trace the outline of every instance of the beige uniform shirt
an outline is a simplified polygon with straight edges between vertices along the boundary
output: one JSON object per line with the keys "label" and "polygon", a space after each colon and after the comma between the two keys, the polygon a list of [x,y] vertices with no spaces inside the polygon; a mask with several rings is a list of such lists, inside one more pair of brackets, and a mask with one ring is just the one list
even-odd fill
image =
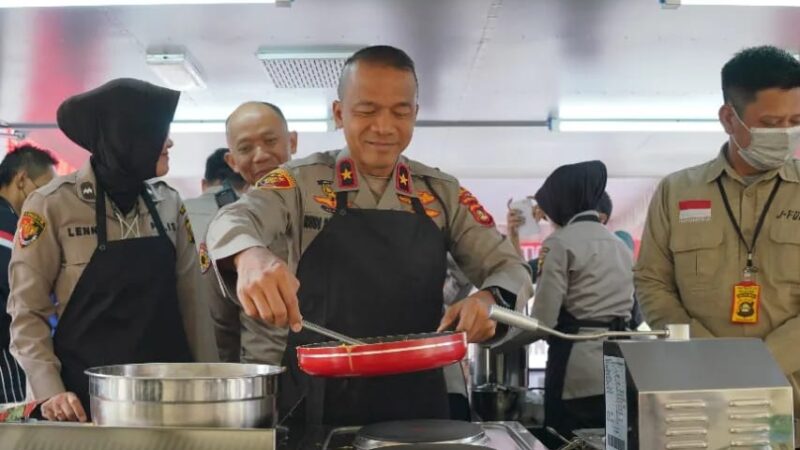
{"label": "beige uniform shirt", "polygon": [[[795,388],[796,411],[800,392],[800,274],[800,161],[791,158],[782,168],[763,174],[747,183],[727,162],[724,151],[713,161],[669,175],[660,184],[651,202],[635,274],[636,291],[647,321],[654,328],[673,323],[689,323],[693,337],[755,337],[763,340]],[[734,215],[749,246],[758,220],[778,177],[781,185],[767,214],[755,247],[754,264],[758,271],[754,279],[762,286],[758,323],[746,325],[731,323],[733,286],[742,280],[747,258],[747,248],[741,241],[727,213],[715,180],[720,177]],[[747,355],[742,355],[742,363],[747,364]]]}
{"label": "beige uniform shirt", "polygon": [[[230,257],[248,248],[266,246],[283,237],[288,238],[288,254],[286,260],[292,270],[296,270],[299,259],[335,211],[337,191],[346,191],[352,208],[393,210],[413,212],[410,197],[418,197],[429,216],[444,233],[452,256],[472,283],[481,288],[496,286],[518,295],[518,303],[527,300],[532,289],[529,270],[506,237],[499,233],[492,218],[471,194],[452,176],[401,156],[383,195],[377,201],[345,149],[314,154],[306,158],[291,161],[264,177],[256,187],[235,203],[222,209],[210,226],[208,234],[209,249],[212,259],[219,260]],[[345,171],[342,167],[353,167]]]}
{"label": "beige uniform shirt", "polygon": [[[201,360],[212,362],[221,360],[227,362],[238,362],[239,350],[238,314],[235,306],[230,302],[224,301],[221,290],[213,271],[210,266],[205,238],[208,226],[218,210],[214,194],[223,189],[217,185],[210,188],[199,197],[185,200],[185,204],[195,235],[199,259],[199,269],[202,274],[198,277],[197,302],[197,308],[209,311],[207,329],[213,328],[216,333],[203,336]],[[228,326],[223,329],[234,329],[234,334],[221,334],[217,323],[235,323],[235,327]],[[224,347],[233,350],[232,355],[223,354],[218,347],[218,342],[225,343]],[[229,304],[230,308],[225,309]]]}
{"label": "beige uniform shirt", "polygon": [[[200,253],[203,291],[200,297],[200,302],[208,306],[213,323],[219,360],[226,362],[241,362],[279,365],[285,347],[287,332],[282,329],[270,326],[263,322],[250,318],[245,314],[235,299],[228,297],[224,294],[208,258],[206,235],[209,224],[219,210],[215,196],[223,187],[212,187],[199,197],[187,200],[186,205],[198,238],[198,249]],[[270,250],[281,257],[286,258],[286,243],[284,238],[275,242],[270,246]]]}
{"label": "beige uniform shirt", "polygon": [[[88,161],[79,171],[56,179],[30,195],[23,206],[21,218],[30,218],[34,227],[19,226],[9,268],[10,292],[8,300],[8,312],[12,316],[10,349],[28,376],[29,396],[39,401],[65,391],[60,375],[60,362],[54,353],[48,317],[55,313],[60,317],[67,307],[73,290],[96,249],[97,241],[95,231],[95,176]],[[190,223],[178,193],[162,181],[149,184],[149,190],[166,231],[176,247],[176,274],[178,282],[177,290],[185,328],[193,354],[197,355],[197,343],[202,334],[212,332],[198,328],[196,316],[201,313],[195,306],[194,297],[199,269]],[[130,221],[137,211],[139,216],[135,226],[142,237],[158,235],[142,198],[126,219]],[[107,206],[107,227],[109,240],[120,240],[124,230],[108,201]],[[55,305],[51,299],[51,292],[57,301]]]}

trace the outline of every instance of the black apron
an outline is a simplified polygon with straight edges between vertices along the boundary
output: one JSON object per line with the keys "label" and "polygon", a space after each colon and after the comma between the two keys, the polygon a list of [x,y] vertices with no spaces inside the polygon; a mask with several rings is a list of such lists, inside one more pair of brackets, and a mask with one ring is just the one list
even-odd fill
{"label": "black apron", "polygon": [[106,365],[158,362],[188,362],[192,360],[178,303],[175,248],[168,236],[151,198],[143,186],[142,196],[159,235],[149,237],[108,241],[104,192],[98,182],[96,196],[97,247],[76,285],[54,335],[54,350],[62,365],[61,376],[67,390],[75,393],[80,399],[85,411],[89,414],[88,377],[83,373],[87,368]]}
{"label": "black apron", "polygon": [[[444,235],[426,214],[419,200],[411,197],[414,213],[401,211],[354,209],[347,208],[347,192],[338,192],[336,213],[309,246],[299,261],[297,276],[301,284],[298,296],[302,315],[305,319],[354,337],[374,337],[435,331],[443,315],[443,288],[446,270],[446,244]],[[281,416],[293,424],[359,425],[388,420],[431,418],[449,418],[448,398],[442,369],[392,376],[327,379],[307,376],[298,369],[295,347],[301,345],[329,340],[304,329],[299,333],[290,333],[283,363],[287,370],[281,381],[279,404]]]}
{"label": "black apron", "polygon": [[[569,410],[565,409],[565,402],[562,398],[568,364],[574,342],[551,336],[547,338],[548,348],[548,356],[545,371],[545,425],[553,428],[569,440],[572,436],[569,424],[572,423]],[[628,324],[624,318],[616,318],[609,322],[605,322],[589,320],[578,320],[562,306],[560,310],[555,329],[563,333],[572,334],[578,333],[581,328],[604,328],[613,331],[625,331]],[[593,215],[576,217],[571,223],[582,222],[599,222],[598,218]],[[604,417],[606,411],[597,411],[600,417]]]}

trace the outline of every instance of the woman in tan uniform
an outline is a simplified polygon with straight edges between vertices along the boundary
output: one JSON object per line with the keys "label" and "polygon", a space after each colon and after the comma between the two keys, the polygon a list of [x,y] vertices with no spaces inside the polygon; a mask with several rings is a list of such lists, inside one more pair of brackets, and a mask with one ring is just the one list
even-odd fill
{"label": "woman in tan uniform", "polygon": [[[57,179],[31,195],[24,204],[10,267],[11,349],[28,376],[31,397],[44,401],[41,415],[50,420],[88,420],[88,380],[82,371],[93,366],[128,363],[192,361],[187,326],[193,324],[191,306],[199,267],[189,220],[178,193],[163,182],[150,183],[145,180],[168,173],[169,129],[180,93],[133,79],[119,79],[65,101],[58,110],[58,126],[69,138],[92,154],[90,161],[77,172]],[[46,319],[55,311],[59,318],[53,335]]]}

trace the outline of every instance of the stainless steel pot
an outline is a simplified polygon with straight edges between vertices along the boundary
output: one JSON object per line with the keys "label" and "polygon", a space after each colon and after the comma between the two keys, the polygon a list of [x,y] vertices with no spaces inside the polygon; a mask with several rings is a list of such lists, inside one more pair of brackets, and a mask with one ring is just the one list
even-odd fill
{"label": "stainless steel pot", "polygon": [[220,363],[153,363],[96,367],[88,370],[91,414],[94,424],[116,426],[163,426],[257,428],[274,426],[277,417],[276,402],[278,376],[285,368],[268,365]]}

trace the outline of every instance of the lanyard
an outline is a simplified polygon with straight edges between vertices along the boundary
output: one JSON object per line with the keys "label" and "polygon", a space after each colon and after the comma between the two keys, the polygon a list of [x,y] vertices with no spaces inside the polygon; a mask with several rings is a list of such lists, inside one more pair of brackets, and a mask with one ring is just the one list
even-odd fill
{"label": "lanyard", "polygon": [[781,179],[776,176],[776,181],[757,223],[753,236],[751,244],[748,244],[741,230],[740,226],[737,222],[730,206],[729,201],[722,183],[722,177],[718,177],[716,181],[726,210],[730,220],[738,234],[741,241],[745,246],[748,252],[746,270],[755,273],[756,269],[753,265],[753,256],[757,239],[763,226],[766,216],[781,183]]}

